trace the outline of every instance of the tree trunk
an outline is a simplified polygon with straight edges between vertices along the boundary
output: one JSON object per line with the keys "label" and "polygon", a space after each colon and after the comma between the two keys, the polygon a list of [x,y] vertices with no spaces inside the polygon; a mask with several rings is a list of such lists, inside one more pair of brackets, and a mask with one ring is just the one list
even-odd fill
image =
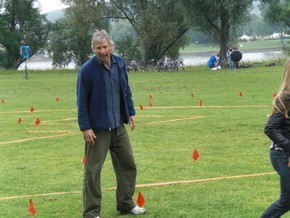
{"label": "tree trunk", "polygon": [[230,24],[229,26],[229,21],[228,17],[229,17],[228,13],[224,10],[220,13],[224,13],[223,14],[221,17],[221,22],[220,43],[219,58],[223,60],[227,60],[227,55],[226,55],[228,48],[229,34],[229,30]]}

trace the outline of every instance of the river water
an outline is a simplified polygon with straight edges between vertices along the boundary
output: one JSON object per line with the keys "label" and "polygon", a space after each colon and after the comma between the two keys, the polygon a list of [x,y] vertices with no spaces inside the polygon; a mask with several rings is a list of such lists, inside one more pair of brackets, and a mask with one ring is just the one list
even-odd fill
{"label": "river water", "polygon": [[[53,69],[52,62],[53,61],[44,55],[42,54],[40,55],[35,55],[20,66],[18,70],[25,70],[25,64],[27,68],[29,70],[44,70]],[[243,58],[240,62],[257,62],[271,60],[278,59],[282,57],[282,51],[270,51],[268,52],[243,52]],[[181,57],[184,61],[185,66],[191,66],[206,65],[208,60],[211,55],[215,55],[216,54],[204,53],[200,53],[198,54],[194,53],[191,53],[187,54],[182,54]],[[76,69],[76,66],[73,62],[68,65],[65,69]]]}
{"label": "river water", "polygon": [[[272,60],[281,58],[283,56],[282,51],[270,51],[268,52],[243,52],[243,57],[241,61],[241,63],[244,62],[258,62]],[[207,62],[211,55],[216,55],[214,54],[207,54],[203,53],[205,54],[183,54],[184,64],[187,66],[207,65]]]}

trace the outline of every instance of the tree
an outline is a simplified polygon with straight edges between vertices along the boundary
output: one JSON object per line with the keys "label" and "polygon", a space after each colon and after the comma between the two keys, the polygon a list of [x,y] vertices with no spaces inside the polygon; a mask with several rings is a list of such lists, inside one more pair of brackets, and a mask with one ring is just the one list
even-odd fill
{"label": "tree", "polygon": [[[288,0],[261,0],[262,4],[261,6],[265,20],[266,20],[271,24],[276,26],[280,28],[280,33],[281,43],[285,43],[283,41],[283,33],[288,32],[286,31],[290,32],[290,1]],[[290,55],[290,45],[288,42],[288,46],[286,43],[283,48],[283,49],[286,55]]]}
{"label": "tree", "polygon": [[50,42],[48,47],[48,51],[51,56],[53,60],[53,66],[57,66],[61,67],[69,64],[72,60],[79,66],[85,63],[89,58],[90,54],[92,54],[91,45],[91,38],[93,33],[95,29],[104,29],[108,30],[109,25],[108,23],[108,19],[105,18],[106,9],[106,5],[105,1],[87,0],[65,0],[67,1],[62,1],[71,7],[65,9],[65,13],[63,18],[59,19],[53,26],[53,30],[50,35]]}
{"label": "tree", "polygon": [[189,29],[189,25],[186,21],[180,2],[175,0],[142,0],[138,1],[132,0],[111,0],[110,3],[114,7],[118,14],[110,15],[113,17],[121,19],[125,19],[129,21],[137,34],[140,44],[143,60],[147,62],[152,59],[159,59],[166,55],[170,57],[178,57],[180,48],[186,45],[189,41],[186,34]]}
{"label": "tree", "polygon": [[219,54],[221,59],[227,59],[226,53],[230,44],[235,42],[237,38],[236,33],[238,27],[243,23],[248,21],[249,10],[252,4],[252,0],[241,0],[237,1],[229,0],[181,0],[182,4],[187,12],[187,16],[190,20],[192,24],[193,28],[206,34],[212,38],[215,43],[219,46]]}
{"label": "tree", "polygon": [[113,41],[115,42],[115,46],[118,54],[122,56],[128,63],[132,61],[141,60],[142,60],[142,54],[140,50],[140,44],[136,33],[130,23],[125,20],[117,20],[115,21],[111,21],[110,26],[111,26],[110,31],[112,35]]}
{"label": "tree", "polygon": [[35,0],[2,0],[0,3],[0,8],[2,8],[0,15],[0,67],[5,68],[18,68],[19,64],[24,60],[20,57],[19,49],[21,45],[28,45],[30,48],[30,57],[34,55],[39,49],[43,48],[46,42],[47,31],[46,26],[47,23],[44,15],[41,15],[38,8],[34,8]]}
{"label": "tree", "polygon": [[242,26],[238,29],[238,35],[240,35],[240,36],[244,34],[254,36],[261,36],[270,35],[275,31],[276,27],[275,25],[269,25],[269,23],[265,22],[263,17],[252,14],[251,17],[250,21],[246,24]]}
{"label": "tree", "polygon": [[290,28],[290,1],[288,0],[261,0],[262,4],[262,9],[264,9],[264,15],[265,19],[269,21],[270,23],[279,24],[283,23],[285,25],[289,28]]}

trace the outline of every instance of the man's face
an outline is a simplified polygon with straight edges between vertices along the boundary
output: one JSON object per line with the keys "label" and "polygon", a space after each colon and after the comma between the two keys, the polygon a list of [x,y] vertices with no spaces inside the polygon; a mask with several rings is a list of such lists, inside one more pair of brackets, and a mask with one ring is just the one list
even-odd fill
{"label": "man's face", "polygon": [[110,55],[112,50],[112,46],[109,44],[107,39],[103,39],[103,40],[99,42],[95,42],[94,44],[94,48],[93,50],[94,52],[102,62],[107,63],[110,61]]}

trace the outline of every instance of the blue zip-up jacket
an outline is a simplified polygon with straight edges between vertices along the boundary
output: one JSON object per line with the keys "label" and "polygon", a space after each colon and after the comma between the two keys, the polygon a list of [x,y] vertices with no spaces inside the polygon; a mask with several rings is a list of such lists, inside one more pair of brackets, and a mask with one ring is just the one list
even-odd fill
{"label": "blue zip-up jacket", "polygon": [[[107,111],[107,102],[105,82],[104,73],[104,69],[97,57],[98,56],[94,56],[84,64],[81,68],[78,75],[77,84],[77,98],[78,120],[79,127],[81,131],[92,129],[94,130],[101,129],[110,129],[110,124]],[[117,63],[118,72],[120,77],[121,97],[121,103],[120,101],[122,120],[123,118],[123,123],[128,124],[131,116],[135,115],[135,111],[130,87],[128,83],[128,77],[124,60],[120,57],[113,54],[111,54],[112,60]]]}

